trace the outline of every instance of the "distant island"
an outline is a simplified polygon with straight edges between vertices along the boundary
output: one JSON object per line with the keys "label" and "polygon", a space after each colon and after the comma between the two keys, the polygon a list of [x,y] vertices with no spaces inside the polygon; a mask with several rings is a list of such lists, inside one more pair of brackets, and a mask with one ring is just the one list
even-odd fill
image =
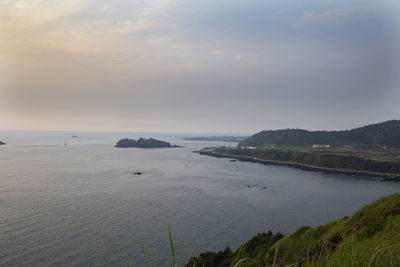
{"label": "distant island", "polygon": [[128,148],[132,147],[141,148],[176,148],[181,146],[176,145],[172,145],[168,142],[163,141],[151,138],[147,139],[143,138],[140,138],[137,140],[125,138],[120,140],[119,140],[115,146],[115,147],[122,148]]}
{"label": "distant island", "polygon": [[0,140],[0,145],[5,145],[7,143],[5,143],[1,141]]}
{"label": "distant island", "polygon": [[185,140],[198,141],[213,141],[232,142],[239,142],[244,140],[249,137],[247,136],[198,136],[194,137],[186,137],[182,138]]}

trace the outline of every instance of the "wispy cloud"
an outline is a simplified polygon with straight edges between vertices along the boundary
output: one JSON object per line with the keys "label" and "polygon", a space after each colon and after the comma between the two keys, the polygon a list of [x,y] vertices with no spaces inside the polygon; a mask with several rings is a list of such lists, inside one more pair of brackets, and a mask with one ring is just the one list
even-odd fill
{"label": "wispy cloud", "polygon": [[43,24],[52,22],[62,17],[82,11],[87,6],[88,0],[72,0],[68,1],[56,0],[52,1],[44,0],[7,0],[0,3],[0,8],[3,14],[1,21],[2,24],[14,23],[32,26],[42,25]]}
{"label": "wispy cloud", "polygon": [[[10,124],[10,118],[23,124],[27,121],[35,121],[34,116],[42,117],[43,126],[47,120],[54,122],[59,115],[73,125],[74,117],[85,118],[89,121],[98,121],[100,117],[109,118],[108,123],[124,128],[124,122],[110,123],[114,121],[128,120],[131,125],[143,125],[143,121],[167,121],[172,125],[178,125],[177,120],[184,121],[191,130],[196,128],[196,120],[219,128],[218,120],[223,120],[235,113],[240,113],[241,123],[236,123],[233,118],[226,125],[255,128],[264,123],[274,121],[274,111],[284,109],[281,120],[287,123],[269,127],[292,126],[291,114],[320,114],[314,110],[329,96],[330,101],[324,104],[325,115],[333,118],[336,110],[348,111],[359,103],[358,108],[370,114],[383,106],[383,99],[396,98],[389,84],[393,76],[396,60],[395,26],[393,12],[385,5],[372,1],[351,0],[273,1],[228,1],[144,0],[138,1],[76,0],[2,0],[0,4],[0,99],[0,123]],[[363,109],[361,101],[368,103],[371,111]],[[324,123],[324,118],[316,116],[315,120]]]}
{"label": "wispy cloud", "polygon": [[[24,42],[36,47],[49,48],[53,49],[58,48],[66,51],[89,52],[108,52],[126,50],[128,46],[124,38],[135,33],[142,32],[149,30],[155,27],[156,23],[154,19],[154,14],[158,12],[171,1],[150,1],[145,7],[141,6],[122,17],[110,3],[99,6],[92,0],[73,0],[69,1],[47,0],[17,1],[8,1],[0,3],[0,8],[4,16],[0,17],[1,44],[7,44],[10,49],[14,44]],[[86,19],[84,18],[88,12],[93,15]],[[139,38],[136,42],[141,43]]]}
{"label": "wispy cloud", "polygon": [[348,18],[356,13],[363,12],[367,10],[364,8],[342,8],[326,11],[319,13],[312,13],[308,12],[304,14],[301,18],[295,22],[295,26],[299,28],[305,28],[308,26],[318,24],[316,25],[321,25],[321,24],[330,26],[335,25],[346,25]]}

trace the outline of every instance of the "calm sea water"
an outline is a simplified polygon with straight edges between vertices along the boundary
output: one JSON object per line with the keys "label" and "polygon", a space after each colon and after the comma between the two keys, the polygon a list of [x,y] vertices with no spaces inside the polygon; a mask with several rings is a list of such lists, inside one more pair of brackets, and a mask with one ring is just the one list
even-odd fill
{"label": "calm sea water", "polygon": [[[101,266],[109,253],[110,257],[108,266],[124,266],[130,261],[139,265],[144,263],[139,241],[142,239],[152,267],[166,263],[169,255],[168,226],[172,228],[174,241],[178,251],[184,248],[185,258],[206,250],[219,250],[229,246],[234,249],[257,233],[270,230],[290,234],[303,225],[313,226],[350,215],[364,205],[382,196],[395,192],[400,192],[400,183],[389,182],[343,175],[327,174],[277,166],[266,166],[252,163],[238,162],[199,155],[191,152],[206,146],[227,145],[227,143],[186,141],[165,135],[160,138],[186,147],[177,149],[120,149],[112,147],[120,137],[138,137],[142,135],[121,134],[79,133],[79,138],[71,138],[72,133],[42,133],[2,132],[0,140],[7,142],[8,146],[0,146],[0,266]],[[144,172],[141,176],[133,175],[135,171]]]}

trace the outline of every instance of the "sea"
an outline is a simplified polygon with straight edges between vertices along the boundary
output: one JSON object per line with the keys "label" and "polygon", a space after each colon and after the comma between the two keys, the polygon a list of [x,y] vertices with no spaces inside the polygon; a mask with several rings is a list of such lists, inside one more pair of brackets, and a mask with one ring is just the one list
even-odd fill
{"label": "sea", "polygon": [[[258,233],[269,231],[291,234],[303,225],[314,226],[349,216],[363,206],[383,196],[400,191],[400,182],[384,182],[379,178],[372,178],[307,171],[281,166],[269,166],[201,155],[192,152],[204,147],[223,146],[236,146],[237,143],[220,142],[186,141],[180,135],[135,133],[60,132],[0,131],[0,140],[6,142],[6,146],[0,146],[0,266],[104,266],[126,266],[129,262],[135,266],[144,266],[145,260],[142,249],[142,244],[150,266],[164,266],[171,257],[169,230],[172,236],[176,257],[181,261],[185,261],[201,252],[223,250],[228,246],[233,250]],[[161,139],[184,147],[153,149],[125,148],[114,147],[118,139],[125,138],[151,137]]]}

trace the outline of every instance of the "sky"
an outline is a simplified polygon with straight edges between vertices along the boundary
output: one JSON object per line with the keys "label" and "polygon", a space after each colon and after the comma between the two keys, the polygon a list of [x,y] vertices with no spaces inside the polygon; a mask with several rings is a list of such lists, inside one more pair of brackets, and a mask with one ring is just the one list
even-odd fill
{"label": "sky", "polygon": [[156,132],[226,134],[250,134],[266,129],[292,128],[338,130],[351,128],[392,119],[400,119],[400,54],[400,4],[396,0],[154,0],[0,0],[0,130],[56,130]]}

